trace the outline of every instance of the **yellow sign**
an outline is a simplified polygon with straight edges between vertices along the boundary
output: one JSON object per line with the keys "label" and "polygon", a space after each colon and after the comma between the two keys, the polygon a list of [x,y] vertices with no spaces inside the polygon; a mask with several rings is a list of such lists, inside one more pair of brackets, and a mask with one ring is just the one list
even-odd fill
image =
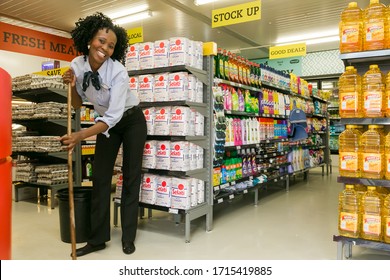
{"label": "yellow sign", "polygon": [[269,59],[276,59],[290,57],[301,56],[305,56],[306,54],[306,43],[299,43],[297,44],[287,45],[270,47],[269,52]]}
{"label": "yellow sign", "polygon": [[59,68],[47,70],[39,72],[37,72],[33,73],[33,74],[45,76],[49,76],[60,75],[62,76],[69,68],[70,67],[61,67],[63,68]]}
{"label": "yellow sign", "polygon": [[224,8],[218,9],[212,11],[212,28],[240,23],[257,20],[261,20],[261,1],[255,1],[247,3]]}
{"label": "yellow sign", "polygon": [[127,30],[127,33],[129,37],[129,44],[131,44],[143,42],[143,27],[138,27],[136,28],[135,28]]}

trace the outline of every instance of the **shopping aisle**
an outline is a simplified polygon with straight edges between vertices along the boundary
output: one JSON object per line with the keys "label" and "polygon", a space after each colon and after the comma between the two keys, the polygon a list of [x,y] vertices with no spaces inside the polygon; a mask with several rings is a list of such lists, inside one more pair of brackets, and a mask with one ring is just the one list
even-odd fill
{"label": "shopping aisle", "polygon": [[[216,205],[214,212],[214,229],[210,232],[205,232],[205,218],[194,220],[191,230],[191,243],[184,243],[184,224],[176,225],[171,215],[154,210],[152,219],[140,220],[138,235],[136,241],[136,252],[131,255],[123,254],[121,248],[121,229],[112,227],[112,237],[105,250],[93,253],[79,258],[85,260],[118,259],[201,259],[231,259],[310,260],[336,259],[337,245],[332,239],[333,234],[337,234],[337,197],[343,186],[337,183],[337,168],[333,168],[333,175],[321,177],[321,169],[314,170],[309,173],[309,180],[305,181],[300,178],[291,183],[290,193],[281,188],[271,188],[261,194],[258,207],[253,206],[253,196],[249,194],[228,204]],[[52,209],[44,205],[21,201],[13,204],[13,236],[12,259],[70,260],[71,244],[62,242],[60,237],[58,208]],[[353,259],[390,259],[390,253],[365,249],[360,247],[353,247]],[[77,247],[85,245],[81,243]]]}

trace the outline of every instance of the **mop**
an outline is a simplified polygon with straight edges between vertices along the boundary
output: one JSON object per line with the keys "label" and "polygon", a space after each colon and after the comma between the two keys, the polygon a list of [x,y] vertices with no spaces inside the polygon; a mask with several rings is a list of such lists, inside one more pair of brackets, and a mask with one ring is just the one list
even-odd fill
{"label": "mop", "polygon": [[[70,228],[71,244],[72,252],[71,256],[73,260],[76,260],[76,243],[75,220],[74,205],[73,182],[73,167],[72,150],[68,150],[68,178],[69,200],[69,206]],[[71,93],[71,84],[68,85],[67,102],[67,135],[71,135],[72,131],[72,121],[71,123],[72,116]]]}

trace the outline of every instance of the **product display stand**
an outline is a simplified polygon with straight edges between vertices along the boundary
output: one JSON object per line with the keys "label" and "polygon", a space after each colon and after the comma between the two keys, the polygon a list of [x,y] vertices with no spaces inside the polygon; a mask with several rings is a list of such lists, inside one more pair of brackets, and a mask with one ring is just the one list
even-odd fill
{"label": "product display stand", "polygon": [[[377,51],[368,51],[356,53],[341,54],[340,57],[346,66],[352,65],[357,69],[359,74],[363,75],[367,70],[371,64],[378,64],[382,72],[386,72],[390,70],[390,50],[379,50]],[[340,259],[352,257],[352,249],[353,245],[365,247],[390,252],[390,244],[358,238],[349,238],[342,236],[334,235],[333,240],[338,243],[337,259]],[[350,184],[356,185],[357,184],[368,186],[378,186],[390,188],[390,180],[380,179],[354,178],[339,176],[336,181],[345,185]],[[341,118],[340,123],[343,124],[369,125],[373,124],[380,125],[390,125],[390,118]]]}
{"label": "product display stand", "polygon": [[[140,202],[140,215],[143,216],[145,209],[148,209],[148,217],[152,217],[152,210],[157,210],[167,212],[173,214],[177,224],[183,216],[185,223],[185,242],[190,243],[190,229],[191,221],[204,216],[206,217],[206,231],[212,231],[213,215],[213,200],[211,183],[212,171],[212,159],[210,147],[212,146],[212,138],[213,132],[211,128],[212,110],[212,95],[211,90],[213,67],[213,56],[204,56],[203,61],[204,70],[184,65],[141,70],[129,71],[129,76],[135,76],[149,74],[180,72],[184,71],[192,74],[198,78],[203,84],[203,97],[204,103],[184,101],[148,102],[141,102],[140,107],[144,108],[166,106],[186,106],[194,109],[204,116],[204,136],[170,136],[148,135],[147,140],[189,141],[196,144],[203,148],[204,152],[204,168],[188,171],[178,171],[155,169],[143,169],[143,172],[173,177],[186,178],[190,177],[205,181],[205,190],[204,188],[205,197],[204,202],[188,209],[179,209],[144,203]],[[120,206],[120,200],[114,200],[114,225],[117,225],[118,217],[118,209]]]}
{"label": "product display stand", "polygon": [[[37,131],[41,135],[63,136],[67,132],[67,118],[48,118],[39,118],[35,119],[31,118],[27,119],[21,119],[13,118],[13,122],[24,126],[31,130]],[[67,90],[47,87],[48,88],[42,88],[14,91],[13,90],[13,95],[17,97],[34,103],[51,102],[66,103],[67,97]],[[21,151],[13,152],[13,157],[21,155],[38,160],[39,162],[48,164],[53,163],[66,163],[68,151],[47,152],[30,150],[32,151]],[[20,181],[14,182],[15,196],[15,202],[19,202],[19,198],[18,194],[19,190],[25,187],[33,187],[46,189],[51,191],[51,208],[53,209],[56,204],[56,194],[58,190],[69,187],[67,183],[49,184],[40,184],[32,182]],[[81,150],[79,145],[74,148],[74,181],[75,185],[81,185]],[[75,117],[72,121],[72,127],[76,128],[80,128],[79,113],[80,112],[76,111]]]}

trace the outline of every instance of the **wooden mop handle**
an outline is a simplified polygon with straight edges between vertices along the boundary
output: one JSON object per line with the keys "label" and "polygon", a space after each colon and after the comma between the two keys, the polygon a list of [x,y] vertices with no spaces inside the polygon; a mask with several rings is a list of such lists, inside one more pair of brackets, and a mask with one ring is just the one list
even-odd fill
{"label": "wooden mop handle", "polygon": [[[70,226],[70,230],[72,250],[72,254],[71,255],[73,260],[76,260],[77,256],[76,255],[76,243],[75,220],[74,205],[73,182],[73,165],[72,152],[70,149],[68,152],[68,176],[69,198],[69,206]],[[71,135],[72,131],[72,119],[71,90],[71,83],[68,84],[67,103],[67,136]]]}

